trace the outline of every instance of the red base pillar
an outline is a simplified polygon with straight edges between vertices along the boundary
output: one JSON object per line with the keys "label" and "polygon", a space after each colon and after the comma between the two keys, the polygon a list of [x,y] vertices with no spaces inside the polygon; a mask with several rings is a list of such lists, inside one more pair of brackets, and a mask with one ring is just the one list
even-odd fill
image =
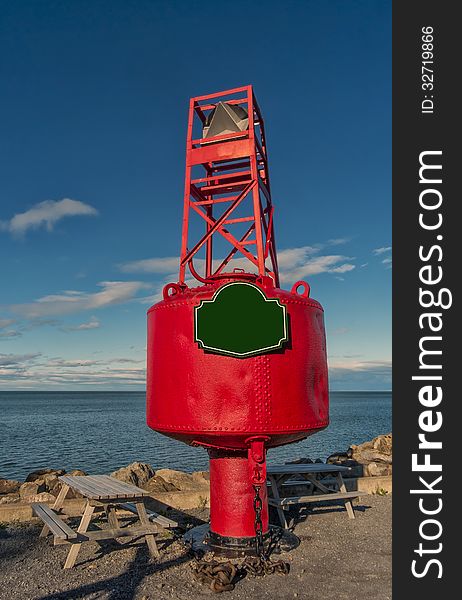
{"label": "red base pillar", "polygon": [[[210,450],[210,531],[212,536],[220,536],[226,538],[255,538],[255,511],[254,507],[255,489],[252,480],[254,468],[246,452],[219,450]],[[268,532],[268,507],[265,470],[259,493],[262,501],[261,519],[263,536]],[[263,450],[263,466],[265,459]]]}

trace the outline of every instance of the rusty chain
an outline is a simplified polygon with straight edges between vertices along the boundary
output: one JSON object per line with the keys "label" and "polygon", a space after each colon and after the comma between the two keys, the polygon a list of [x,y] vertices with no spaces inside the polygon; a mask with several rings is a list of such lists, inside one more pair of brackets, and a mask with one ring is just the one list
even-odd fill
{"label": "rusty chain", "polygon": [[207,561],[196,557],[195,563],[192,565],[193,575],[196,580],[204,585],[208,585],[213,593],[220,593],[226,591],[230,591],[234,589],[238,573],[238,568],[231,561],[223,562],[219,562],[215,560]]}
{"label": "rusty chain", "polygon": [[263,526],[261,518],[261,514],[263,505],[262,500],[260,496],[260,485],[254,485],[255,493],[253,504],[255,512],[255,523],[254,525],[256,537],[256,552],[258,557],[262,560],[266,560],[266,557],[264,549],[263,530]]}
{"label": "rusty chain", "polygon": [[267,549],[265,550],[263,535],[263,527],[261,517],[261,513],[263,505],[260,493],[261,486],[254,484],[255,494],[254,500],[255,520],[256,548],[257,557],[246,557],[241,567],[253,576],[262,576],[276,573],[281,574],[288,574],[290,570],[290,564],[282,560],[272,561],[270,557],[276,548],[282,535],[282,530],[270,529],[269,541]]}
{"label": "rusty chain", "polygon": [[233,590],[237,582],[243,578],[246,574],[256,577],[275,574],[286,575],[289,573],[290,567],[289,563],[281,560],[277,561],[268,560],[262,561],[260,557],[252,557],[248,556],[239,564],[235,564],[230,561],[205,560],[196,556],[194,562],[191,566],[194,579],[200,583],[208,586],[214,594]]}
{"label": "rusty chain", "polygon": [[261,486],[254,485],[255,495],[253,504],[255,511],[255,540],[257,557],[248,556],[238,565],[230,561],[204,560],[201,554],[194,553],[195,561],[192,565],[193,577],[200,583],[208,586],[215,593],[219,593],[233,590],[237,582],[247,574],[256,577],[275,574],[286,575],[290,572],[290,564],[284,560],[273,561],[270,557],[276,548],[282,535],[282,530],[271,530],[266,550],[263,537],[263,525],[261,516],[263,504],[260,494]]}
{"label": "rusty chain", "polygon": [[290,564],[282,560],[274,561],[269,559],[262,561],[260,557],[251,557],[249,556],[244,559],[241,568],[254,577],[276,574],[285,575],[289,574],[290,570]]}

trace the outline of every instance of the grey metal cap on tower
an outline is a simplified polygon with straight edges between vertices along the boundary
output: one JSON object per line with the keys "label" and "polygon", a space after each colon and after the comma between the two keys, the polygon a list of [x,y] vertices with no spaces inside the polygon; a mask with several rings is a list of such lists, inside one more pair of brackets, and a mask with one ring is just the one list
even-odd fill
{"label": "grey metal cap on tower", "polygon": [[245,131],[248,127],[248,114],[245,109],[237,105],[233,105],[223,102],[219,102],[207,117],[203,129],[203,138],[208,138],[235,132]]}

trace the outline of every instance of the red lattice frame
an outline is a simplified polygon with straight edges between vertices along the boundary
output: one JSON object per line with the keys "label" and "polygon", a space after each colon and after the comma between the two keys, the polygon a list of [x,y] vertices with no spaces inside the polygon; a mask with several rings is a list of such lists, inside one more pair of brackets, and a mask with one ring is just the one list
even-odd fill
{"label": "red lattice frame", "polygon": [[[251,86],[246,86],[204,96],[195,97],[190,100],[186,153],[186,166],[182,239],[179,279],[179,284],[184,286],[187,266],[195,278],[205,283],[225,274],[225,269],[229,262],[238,255],[245,257],[260,276],[270,276],[279,287],[279,278],[274,233],[273,214],[263,118]],[[249,120],[248,130],[204,139],[193,139],[194,124],[199,118],[201,130],[207,115],[219,101],[240,105],[247,109]],[[213,240],[215,235],[222,235],[233,247],[217,266],[213,261]],[[189,222],[191,211],[197,213],[205,223],[205,233],[196,241],[189,240]],[[201,276],[194,267],[193,258],[205,245],[205,273]],[[245,204],[249,205],[251,216],[237,217],[232,214]],[[244,234],[236,235],[232,227],[247,221],[249,225]],[[203,168],[203,177],[193,177],[192,169],[198,165]],[[218,217],[217,212],[218,204],[223,208],[223,203],[227,205]]]}

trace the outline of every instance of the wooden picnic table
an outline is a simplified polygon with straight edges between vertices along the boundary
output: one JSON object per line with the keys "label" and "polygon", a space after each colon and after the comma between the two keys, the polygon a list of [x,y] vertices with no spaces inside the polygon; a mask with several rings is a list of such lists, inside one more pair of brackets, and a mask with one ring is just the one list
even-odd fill
{"label": "wooden picnic table", "polygon": [[[155,538],[159,527],[170,528],[177,527],[177,523],[152,511],[147,511],[144,500],[150,495],[148,491],[106,475],[84,476],[63,476],[59,477],[62,487],[52,507],[44,503],[32,503],[32,510],[44,523],[40,536],[44,537],[51,533],[53,534],[54,545],[65,544],[71,545],[64,567],[66,569],[73,568],[82,543],[127,537],[145,537],[151,556],[158,557],[159,553]],[[76,530],[71,529],[63,519],[67,517],[61,513],[65,499],[71,489],[83,495],[86,500],[80,523]],[[109,527],[88,530],[94,512],[105,514]],[[128,511],[138,516],[138,520],[134,524],[122,527],[116,510]]]}
{"label": "wooden picnic table", "polygon": [[[269,492],[268,503],[276,508],[282,526],[287,529],[288,525],[285,513],[291,505],[301,505],[316,502],[337,500],[344,503],[349,518],[354,520],[355,516],[351,500],[360,496],[359,492],[348,492],[342,477],[342,472],[348,471],[349,467],[319,463],[306,464],[300,463],[299,464],[267,465],[267,477],[269,485]],[[302,496],[287,496],[284,489],[290,486],[301,486],[306,487],[306,494]]]}

